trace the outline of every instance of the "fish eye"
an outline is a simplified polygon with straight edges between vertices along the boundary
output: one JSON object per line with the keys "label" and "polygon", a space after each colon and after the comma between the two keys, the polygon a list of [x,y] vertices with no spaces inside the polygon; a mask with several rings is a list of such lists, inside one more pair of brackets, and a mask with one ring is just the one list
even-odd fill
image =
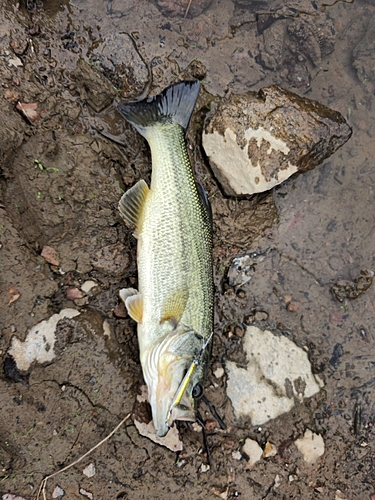
{"label": "fish eye", "polygon": [[192,391],[192,395],[194,399],[200,398],[203,394],[203,389],[201,385],[200,384],[196,384],[193,389]]}

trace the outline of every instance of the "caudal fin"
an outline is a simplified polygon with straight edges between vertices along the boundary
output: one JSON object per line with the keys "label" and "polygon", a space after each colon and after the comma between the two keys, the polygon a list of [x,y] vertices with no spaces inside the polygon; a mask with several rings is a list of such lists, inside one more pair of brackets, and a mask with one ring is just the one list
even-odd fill
{"label": "caudal fin", "polygon": [[160,94],[143,100],[138,102],[121,104],[118,107],[119,112],[128,122],[132,124],[141,135],[145,136],[147,129],[156,125],[166,123],[177,123],[186,130],[198,96],[200,88],[200,84],[198,80],[193,81],[184,81],[174,84],[167,88]]}

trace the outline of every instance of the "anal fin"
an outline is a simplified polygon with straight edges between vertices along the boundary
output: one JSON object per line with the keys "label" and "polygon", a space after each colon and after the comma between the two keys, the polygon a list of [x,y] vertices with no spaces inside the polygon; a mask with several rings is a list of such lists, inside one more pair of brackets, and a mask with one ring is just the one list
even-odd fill
{"label": "anal fin", "polygon": [[121,215],[124,220],[128,225],[132,225],[139,226],[139,222],[141,218],[144,205],[150,190],[145,181],[141,178],[134,186],[124,193],[119,202],[118,207]]}

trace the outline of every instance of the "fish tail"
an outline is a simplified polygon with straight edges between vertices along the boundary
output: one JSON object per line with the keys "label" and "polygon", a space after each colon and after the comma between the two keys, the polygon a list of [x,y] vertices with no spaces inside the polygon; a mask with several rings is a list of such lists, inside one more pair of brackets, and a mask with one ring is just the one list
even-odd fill
{"label": "fish tail", "polygon": [[200,82],[196,80],[194,81],[183,81],[172,85],[166,89],[160,94],[153,97],[150,97],[138,102],[120,104],[117,109],[123,117],[143,136],[146,137],[147,133],[147,129],[157,125],[176,123],[186,130],[198,96],[200,88]]}

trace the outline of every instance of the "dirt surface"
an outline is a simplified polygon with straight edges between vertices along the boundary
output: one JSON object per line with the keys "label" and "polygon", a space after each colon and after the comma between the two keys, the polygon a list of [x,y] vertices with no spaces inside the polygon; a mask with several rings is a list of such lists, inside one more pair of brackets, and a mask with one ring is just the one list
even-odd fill
{"label": "dirt surface", "polygon": [[[136,285],[135,240],[120,219],[116,206],[123,191],[141,178],[150,179],[150,154],[144,141],[117,115],[113,102],[158,91],[184,75],[203,77],[203,89],[187,140],[198,179],[207,188],[213,209],[215,246],[216,324],[212,362],[205,393],[228,427],[221,431],[205,403],[200,406],[207,429],[212,464],[209,470],[200,432],[182,422],[179,426],[185,449],[178,455],[140,436],[131,419],[109,440],[84,461],[49,481],[47,498],[57,497],[59,485],[68,499],[124,499],[193,498],[374,499],[375,444],[374,439],[375,392],[374,315],[375,289],[371,286],[375,240],[373,208],[375,201],[373,164],[374,124],[374,33],[375,7],[372,2],[265,2],[214,0],[202,11],[196,1],[185,19],[188,1],[152,3],[144,0],[21,1],[3,1],[0,16],[0,63],[1,67],[0,126],[0,289],[0,404],[0,492],[34,499],[41,479],[75,460],[106,436],[128,412],[148,412],[135,401],[143,386],[134,322],[126,316],[117,296],[120,288]],[[241,93],[274,84],[315,100],[341,113],[353,128],[353,137],[322,166],[290,179],[269,194],[242,200],[224,198],[202,154],[200,135],[210,99],[220,99],[229,92]],[[218,376],[227,359],[245,363],[241,340],[248,323],[280,333],[307,350],[314,370],[324,382],[325,389],[290,412],[258,428],[245,419],[237,421],[225,392],[226,375]],[[8,352],[14,338],[24,341],[30,328],[66,308],[78,310],[80,315],[57,323],[54,361],[42,364],[34,362],[27,372],[18,370]],[[263,252],[250,281],[241,287],[229,286],[226,274],[233,258],[248,252]],[[325,453],[313,467],[306,463],[294,443],[308,428],[324,437]],[[270,441],[278,452],[249,467],[241,446],[248,437],[263,447]],[[96,474],[90,477],[82,471],[93,462]],[[103,136],[113,134],[122,146]]]}

